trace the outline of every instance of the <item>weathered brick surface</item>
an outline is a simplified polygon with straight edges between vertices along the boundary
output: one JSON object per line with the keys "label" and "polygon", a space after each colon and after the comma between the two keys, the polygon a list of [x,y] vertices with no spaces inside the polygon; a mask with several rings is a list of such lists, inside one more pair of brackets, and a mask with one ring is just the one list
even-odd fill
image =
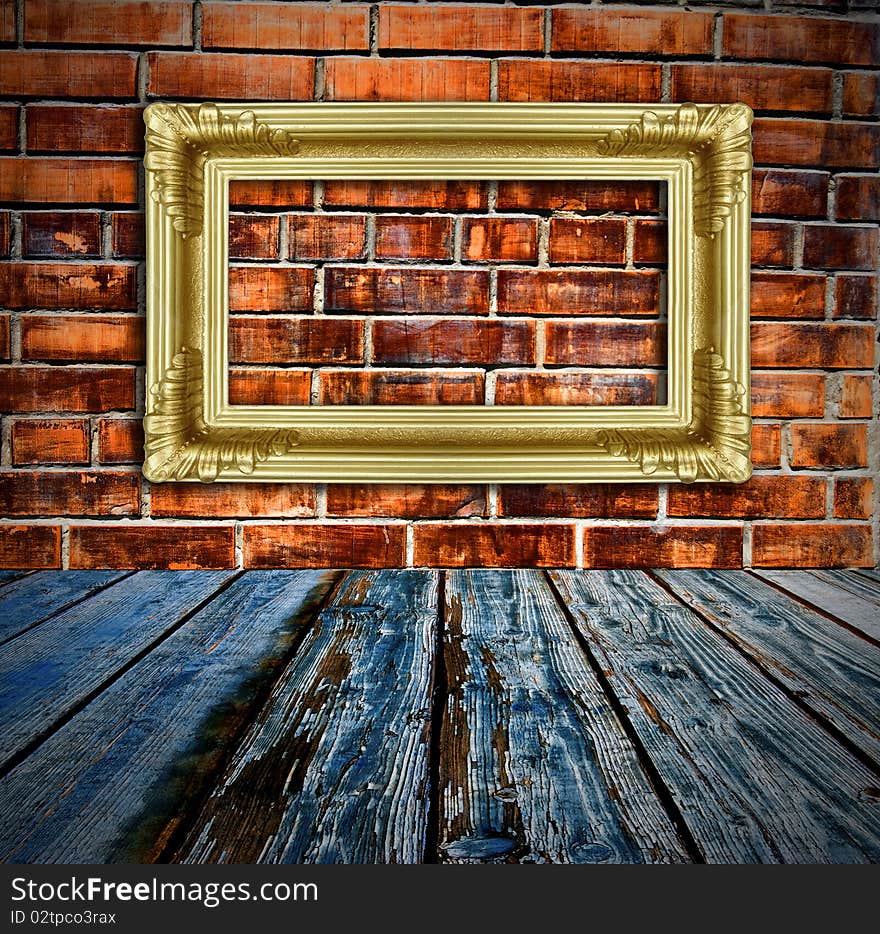
{"label": "weathered brick surface", "polygon": [[[874,565],[880,546],[875,477],[880,466],[876,417],[880,264],[880,25],[873,0],[813,0],[681,7],[666,0],[593,4],[451,0],[442,3],[189,0],[0,0],[0,566],[53,567],[561,566],[568,567]],[[751,257],[753,477],[744,484],[369,484],[149,483],[143,479],[144,321],[143,107],[151,101],[351,101],[650,102],[676,102],[742,101],[755,109]],[[240,180],[230,184],[229,399],[233,405],[500,405],[651,404],[665,397],[668,196],[658,181],[551,179],[315,179]]]}
{"label": "weathered brick surface", "polygon": [[305,567],[353,568],[360,567],[399,567],[405,561],[405,527],[401,524],[374,524],[286,523],[281,525],[245,525],[243,541],[243,565],[250,568]]}

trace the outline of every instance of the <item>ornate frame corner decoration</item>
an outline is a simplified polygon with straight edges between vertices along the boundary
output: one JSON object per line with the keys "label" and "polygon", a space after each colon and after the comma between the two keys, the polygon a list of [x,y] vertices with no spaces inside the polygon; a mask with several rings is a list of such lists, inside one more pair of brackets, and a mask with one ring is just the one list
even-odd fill
{"label": "ornate frame corner decoration", "polygon": [[[743,481],[750,475],[749,332],[750,110],[743,105],[393,104],[217,104],[157,103],[146,107],[147,279],[147,391],[145,476],[152,481],[185,480],[486,482],[659,481]],[[667,403],[655,406],[241,406],[228,402],[228,185],[233,180],[330,179],[657,180],[668,184],[669,227]]]}

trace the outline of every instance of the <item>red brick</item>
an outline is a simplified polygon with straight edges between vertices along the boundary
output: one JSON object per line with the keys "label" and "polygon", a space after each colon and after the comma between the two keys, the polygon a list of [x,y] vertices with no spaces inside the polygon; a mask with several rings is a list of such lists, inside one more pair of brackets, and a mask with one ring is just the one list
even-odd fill
{"label": "red brick", "polygon": [[191,3],[182,1],[144,2],[140,0],[78,0],[69,6],[56,0],[29,0],[25,5],[24,34],[25,42],[38,44],[183,46],[192,44],[192,18]]}
{"label": "red brick", "polygon": [[756,111],[788,111],[832,113],[832,70],[825,68],[797,68],[767,65],[749,65],[710,63],[673,64],[671,90],[672,100],[678,102],[715,103],[743,102]]}
{"label": "red brick", "polygon": [[361,215],[339,214],[313,214],[311,215],[293,215],[289,218],[288,235],[288,249],[291,260],[344,259],[360,259],[365,257],[365,242],[366,218]]}
{"label": "red brick", "polygon": [[0,368],[0,410],[11,412],[102,412],[114,409],[133,409],[135,401],[135,369],[130,367],[97,368],[42,366]]}
{"label": "red brick", "polygon": [[834,484],[834,497],[833,514],[835,518],[862,519],[870,519],[873,512],[873,481],[866,477],[839,477]]}
{"label": "red brick", "polygon": [[880,221],[880,176],[876,175],[842,175],[837,177],[836,206],[836,216],[838,220]]}
{"label": "red brick", "polygon": [[59,526],[41,525],[0,525],[0,568],[61,568],[61,530]]}
{"label": "red brick", "polygon": [[7,361],[11,358],[10,325],[10,319],[8,315],[0,315],[0,360]]}
{"label": "red brick", "polygon": [[751,459],[754,466],[765,468],[779,467],[781,462],[781,426],[777,424],[752,424],[752,444]]}
{"label": "red brick", "polygon": [[784,215],[792,217],[824,217],[827,212],[827,192],[830,173],[819,171],[803,171],[783,169],[757,169],[753,172],[752,195],[752,209],[755,214],[774,215]]}
{"label": "red brick", "polygon": [[785,60],[795,62],[826,62],[832,64],[873,65],[880,59],[880,26],[875,22],[830,18],[724,13],[722,55],[748,60],[761,59]]}
{"label": "red brick", "polygon": [[306,370],[276,370],[230,369],[228,391],[230,405],[285,405],[292,406],[309,404],[311,373]]}
{"label": "red brick", "polygon": [[848,116],[859,116],[870,117],[880,113],[880,74],[873,72],[846,72],[844,76],[843,101],[843,113]]}
{"label": "red brick", "polygon": [[234,180],[230,182],[229,189],[230,205],[234,207],[254,207],[291,208],[311,206],[313,202],[313,182],[295,179],[287,180]]}
{"label": "red brick", "polygon": [[466,370],[441,371],[409,370],[378,370],[356,370],[322,371],[320,375],[321,385],[320,404],[327,405],[470,405],[482,404],[484,392],[484,374]]}
{"label": "red brick", "polygon": [[758,323],[751,326],[752,365],[757,367],[840,368],[869,368],[873,367],[874,349],[873,328],[869,325],[847,324],[825,325],[820,324]]}
{"label": "red brick", "polygon": [[89,464],[89,430],[88,421],[83,419],[49,420],[44,419],[34,420],[19,419],[13,422],[11,433],[12,461],[13,465],[38,464]]}
{"label": "red brick", "polygon": [[0,514],[12,516],[53,516],[57,515],[124,516],[136,515],[139,511],[139,473],[55,471],[15,471],[0,473]]}
{"label": "red brick", "polygon": [[327,484],[327,514],[331,516],[442,518],[483,516],[486,511],[486,487],[477,485],[407,484],[369,484],[361,485]]}
{"label": "red brick", "polygon": [[416,524],[414,528],[414,565],[419,566],[442,567],[575,567],[575,526],[566,524],[490,524],[429,522]]}
{"label": "red brick", "polygon": [[232,317],[229,328],[229,358],[234,363],[307,364],[336,363],[361,363],[363,359],[363,328],[361,322],[347,319],[308,316],[303,318]]}
{"label": "red brick", "polygon": [[757,417],[795,418],[800,417],[822,417],[825,412],[825,378],[824,374],[804,373],[789,373],[754,371],[751,380],[752,414]]}
{"label": "red brick", "polygon": [[758,118],[753,122],[753,156],[756,164],[783,164],[840,168],[876,168],[880,163],[880,125],[868,123]]}
{"label": "red brick", "polygon": [[203,5],[203,44],[207,48],[303,50],[317,50],[324,52],[343,50],[365,50],[369,48],[369,14],[366,5],[334,7],[312,3],[253,3],[214,2]]}
{"label": "red brick", "polygon": [[7,151],[14,151],[18,149],[19,115],[19,110],[18,106],[0,105],[0,150]]}
{"label": "red brick", "polygon": [[470,51],[541,51],[543,47],[543,11],[539,9],[481,6],[477,7],[441,5],[424,6],[379,4],[379,49]]}
{"label": "red brick", "polygon": [[855,275],[840,275],[835,277],[835,317],[842,318],[875,318],[877,311],[878,285],[878,278],[874,275]]}
{"label": "red brick", "polygon": [[313,272],[312,268],[296,267],[241,266],[229,268],[229,308],[230,312],[279,311],[294,312],[311,310],[313,299]]}
{"label": "red brick", "polygon": [[817,268],[871,270],[876,268],[880,245],[877,228],[852,226],[811,224],[804,227],[804,253],[803,262],[805,266]]}
{"label": "red brick", "polygon": [[753,529],[752,562],[755,567],[874,567],[872,532],[870,526],[853,524],[821,524],[799,525],[790,524],[758,524]]}
{"label": "red brick", "polygon": [[394,313],[487,314],[489,309],[489,281],[487,271],[406,267],[384,268],[332,267],[325,271],[325,311],[382,314]]}
{"label": "red brick", "polygon": [[561,210],[602,214],[609,211],[639,211],[651,213],[659,210],[659,183],[650,181],[611,181],[568,180],[564,181],[502,181],[498,183],[497,210],[529,211],[534,210],[554,211]]}
{"label": "red brick", "polygon": [[867,426],[863,424],[827,424],[796,424],[792,426],[792,466],[825,468],[832,467],[867,467]]}
{"label": "red brick", "polygon": [[73,51],[44,51],[16,49],[0,51],[0,94],[18,97],[49,98],[85,98],[102,100],[137,97],[137,56],[133,53],[121,52]]}
{"label": "red brick", "polygon": [[667,260],[668,225],[665,220],[637,218],[634,226],[633,249],[633,263],[657,265],[665,264]]}
{"label": "red brick", "polygon": [[411,216],[403,215],[385,215],[376,218],[376,237],[375,254],[377,258],[431,259],[446,260],[451,259],[452,237],[452,218],[432,215]]}
{"label": "red brick", "polygon": [[484,186],[478,182],[443,180],[396,181],[392,180],[330,180],[325,183],[324,202],[325,206],[367,208],[418,208],[440,210],[465,210],[486,209],[487,198]]}
{"label": "red brick", "polygon": [[594,270],[539,270],[501,269],[498,273],[498,312],[504,314],[573,315],[657,315],[659,308],[659,274],[655,271]]}
{"label": "red brick", "polygon": [[698,567],[719,568],[733,568],[742,566],[742,529],[737,526],[680,526],[661,528],[646,526],[589,527],[584,530],[584,568]]}
{"label": "red brick", "polygon": [[313,486],[305,484],[224,483],[218,482],[210,484],[170,483],[154,484],[151,489],[151,516],[188,518],[211,517],[299,517],[313,515],[315,508],[315,491]]}
{"label": "red brick", "polygon": [[89,204],[136,204],[138,199],[137,188],[137,162],[106,159],[101,160],[45,157],[21,159],[13,157],[0,157],[0,202],[17,202],[74,204],[78,206]]}
{"label": "red brick", "polygon": [[144,458],[144,437],[142,421],[128,418],[102,418],[99,423],[98,440],[98,463],[141,463]]}
{"label": "red brick", "polygon": [[446,59],[389,59],[354,57],[335,57],[326,59],[325,72],[325,99],[340,101],[380,101],[384,100],[405,101],[489,101],[489,64],[488,60]]}
{"label": "red brick", "polygon": [[277,216],[231,214],[229,218],[229,255],[231,259],[276,259],[279,255],[279,232],[280,220]]}
{"label": "red brick", "polygon": [[535,362],[535,323],[528,321],[504,320],[429,319],[417,320],[393,319],[377,319],[373,325],[373,360],[382,364],[480,364],[487,365],[514,364],[527,365]]}
{"label": "red brick", "polygon": [[658,486],[653,484],[504,484],[498,487],[498,515],[508,517],[617,518],[656,518],[659,502]]}
{"label": "red brick", "polygon": [[625,260],[626,226],[624,219],[598,218],[551,218],[550,225],[549,257],[551,263],[578,263],[623,264]]}
{"label": "red brick", "polygon": [[562,7],[553,11],[551,45],[551,52],[575,52],[638,53],[661,56],[688,55],[712,55],[712,13],[671,10],[651,10],[639,7],[579,8]]}
{"label": "red brick", "polygon": [[100,216],[96,213],[54,213],[32,212],[22,215],[22,245],[23,255],[29,257],[75,256],[82,257],[94,257],[101,254]]}
{"label": "red brick", "polygon": [[665,327],[655,323],[633,322],[574,321],[548,321],[546,326],[545,351],[546,365],[576,366],[621,366],[652,367],[665,365],[666,359]]}
{"label": "red brick", "polygon": [[71,105],[57,106],[32,104],[27,107],[27,143],[29,152],[142,153],[144,148],[144,126],[141,106],[102,107],[86,105]]}
{"label": "red brick", "polygon": [[752,223],[751,236],[751,262],[753,266],[790,267],[794,264],[794,238],[796,225],[779,222],[766,222],[756,221]]}
{"label": "red brick", "polygon": [[715,484],[669,485],[668,514],[672,516],[695,517],[768,518],[820,518],[825,516],[826,487],[824,479],[804,476],[756,475],[743,484]]}
{"label": "red brick", "polygon": [[653,374],[607,371],[553,372],[527,372],[498,371],[495,394],[496,405],[656,405],[657,389],[657,376]]}
{"label": "red brick", "polygon": [[660,64],[581,61],[522,60],[500,60],[498,68],[498,100],[515,102],[546,101],[570,102],[574,101],[623,103],[659,101],[661,94],[661,69]]}
{"label": "red brick", "polygon": [[230,526],[199,526],[189,525],[165,526],[155,523],[139,525],[98,525],[72,526],[70,530],[70,568],[131,568],[192,569],[231,568],[235,566],[234,528]]}
{"label": "red brick", "polygon": [[751,292],[750,297],[751,311],[752,317],[817,318],[823,318],[825,313],[825,301],[826,277],[818,274],[786,273],[764,273],[754,272],[751,278]]}
{"label": "red brick", "polygon": [[46,308],[111,309],[115,310],[132,309],[137,306],[135,267],[130,265],[38,263],[15,262],[0,265],[0,303],[9,308]]}
{"label": "red brick", "polygon": [[275,525],[245,525],[243,532],[244,567],[251,568],[294,567],[326,567],[345,568],[368,567],[400,567],[405,565],[405,526],[401,524],[365,524],[331,523],[314,524],[287,523]]}
{"label": "red brick", "polygon": [[22,359],[27,361],[80,362],[143,362],[145,354],[145,332],[143,319],[134,317],[62,316],[34,316],[24,316],[21,323]]}
{"label": "red brick", "polygon": [[843,378],[842,390],[839,405],[839,418],[870,418],[874,415],[872,396],[872,376],[867,374],[845,374]]}
{"label": "red brick", "polygon": [[144,217],[141,213],[114,213],[111,218],[111,248],[114,256],[130,258],[142,258],[145,253],[145,240]]}
{"label": "red brick", "polygon": [[538,232],[536,219],[500,217],[484,217],[482,218],[464,218],[462,222],[462,258],[467,261],[482,262],[491,261],[524,262],[537,261],[537,244]]}
{"label": "red brick", "polygon": [[148,55],[150,74],[148,91],[151,96],[192,99],[267,100],[291,101],[312,99],[314,84],[314,59],[303,57],[252,54],[180,52],[152,52]]}
{"label": "red brick", "polygon": [[16,5],[15,0],[0,0],[0,42],[11,43],[15,41],[16,35],[15,8]]}

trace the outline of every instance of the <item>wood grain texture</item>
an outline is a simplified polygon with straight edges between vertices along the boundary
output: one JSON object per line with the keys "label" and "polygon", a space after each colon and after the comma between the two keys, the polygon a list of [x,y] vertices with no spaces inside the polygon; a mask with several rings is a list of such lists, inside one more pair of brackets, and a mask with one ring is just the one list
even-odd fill
{"label": "wood grain texture", "polygon": [[437,620],[437,572],[403,570],[350,573],[278,682],[267,703],[246,734],[176,857],[182,862],[271,863],[418,863],[424,852],[428,807],[430,707]]}
{"label": "wood grain texture", "polygon": [[880,583],[880,570],[874,569],[859,569],[853,573],[863,576],[873,581]]}
{"label": "wood grain texture", "polygon": [[831,863],[871,862],[880,859],[880,814],[877,807],[877,776],[850,754],[735,649],[642,572],[615,571],[603,574],[595,572],[552,572],[552,577],[619,699],[626,708],[631,722],[708,862]]}
{"label": "wood grain texture", "polygon": [[17,570],[0,570],[0,588],[4,587],[8,584],[32,572],[25,569],[21,569]]}
{"label": "wood grain texture", "polygon": [[846,571],[787,570],[783,571],[755,571],[758,576],[775,584],[786,591],[858,629],[875,640],[880,640],[880,590],[872,586],[870,580],[861,580],[860,575]]}
{"label": "wood grain texture", "polygon": [[40,571],[14,581],[0,589],[0,644],[14,637],[19,633],[66,609],[127,576],[126,572],[114,571],[67,571],[62,574]]}
{"label": "wood grain texture", "polygon": [[163,843],[201,793],[227,743],[250,713],[263,685],[275,676],[303,627],[301,619],[308,616],[336,578],[336,573],[316,571],[255,572],[240,577],[53,735],[0,782],[0,860],[20,862],[146,862],[156,858]]}
{"label": "wood grain texture", "polygon": [[440,859],[446,862],[627,863],[688,861],[686,852],[640,764],[634,750],[541,572],[479,570],[449,573],[446,589],[445,659],[448,685],[440,751]]}
{"label": "wood grain texture", "polygon": [[124,594],[115,592],[112,587],[54,617],[0,647],[0,770],[7,766],[11,759],[114,676],[117,672],[229,579],[232,572],[185,572],[181,573],[143,572],[128,579]]}
{"label": "wood grain texture", "polygon": [[832,724],[880,766],[880,648],[823,616],[784,596],[768,584],[745,572],[703,573],[664,570],[654,572],[683,601],[717,626],[760,666],[801,699],[802,703]]}

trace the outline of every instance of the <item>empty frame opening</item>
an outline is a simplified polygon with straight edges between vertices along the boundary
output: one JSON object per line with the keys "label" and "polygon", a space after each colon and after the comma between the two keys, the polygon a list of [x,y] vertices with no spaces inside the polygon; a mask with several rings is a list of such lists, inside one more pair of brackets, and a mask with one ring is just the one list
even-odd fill
{"label": "empty frame opening", "polygon": [[277,181],[231,181],[229,200],[229,402],[233,405],[462,405],[485,406],[662,405],[666,402],[667,184],[655,181]]}

